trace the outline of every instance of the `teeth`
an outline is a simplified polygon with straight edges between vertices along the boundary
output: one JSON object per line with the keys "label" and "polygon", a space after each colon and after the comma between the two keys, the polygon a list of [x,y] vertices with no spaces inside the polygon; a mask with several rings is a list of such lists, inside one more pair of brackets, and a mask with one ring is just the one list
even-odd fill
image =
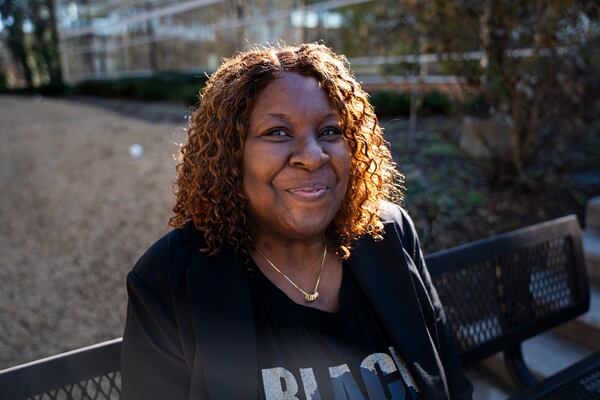
{"label": "teeth", "polygon": [[308,193],[317,193],[326,189],[325,187],[304,187],[306,188],[302,188],[292,189],[292,191]]}

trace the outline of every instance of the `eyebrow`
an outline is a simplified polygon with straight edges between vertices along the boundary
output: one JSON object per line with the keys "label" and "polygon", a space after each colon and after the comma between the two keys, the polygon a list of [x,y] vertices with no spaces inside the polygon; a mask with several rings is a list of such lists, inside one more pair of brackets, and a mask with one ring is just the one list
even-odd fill
{"label": "eyebrow", "polygon": [[[291,119],[289,115],[284,113],[268,113],[262,118],[263,120],[268,117],[274,118],[277,119],[282,119],[288,121]],[[328,118],[332,118],[332,117],[337,119],[337,114],[333,112],[328,112],[322,116],[321,121],[322,121]]]}

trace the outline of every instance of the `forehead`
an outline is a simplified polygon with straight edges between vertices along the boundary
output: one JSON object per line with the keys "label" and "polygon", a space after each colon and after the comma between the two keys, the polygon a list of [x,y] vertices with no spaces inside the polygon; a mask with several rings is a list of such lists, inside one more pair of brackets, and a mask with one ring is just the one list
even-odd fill
{"label": "forehead", "polygon": [[256,99],[250,118],[251,121],[261,117],[266,114],[286,114],[303,118],[325,114],[329,114],[334,111],[330,103],[326,93],[315,78],[294,73],[284,73],[281,77],[270,83],[263,89]]}

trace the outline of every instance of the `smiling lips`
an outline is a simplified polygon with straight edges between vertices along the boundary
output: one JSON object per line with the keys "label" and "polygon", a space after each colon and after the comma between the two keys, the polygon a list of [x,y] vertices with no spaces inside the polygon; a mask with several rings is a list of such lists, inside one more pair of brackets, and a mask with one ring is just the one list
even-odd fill
{"label": "smiling lips", "polygon": [[296,197],[303,200],[316,200],[321,198],[325,195],[329,188],[323,184],[309,184],[305,185],[296,187],[286,190],[291,194]]}

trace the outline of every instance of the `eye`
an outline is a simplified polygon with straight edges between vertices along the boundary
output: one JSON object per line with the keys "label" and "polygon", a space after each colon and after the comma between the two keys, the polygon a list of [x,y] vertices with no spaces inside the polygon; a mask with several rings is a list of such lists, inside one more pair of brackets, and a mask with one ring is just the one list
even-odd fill
{"label": "eye", "polygon": [[276,128],[269,131],[265,134],[265,136],[272,137],[284,137],[289,136],[289,133],[284,129],[280,128]]}
{"label": "eye", "polygon": [[326,127],[321,131],[320,136],[329,137],[327,136],[332,136],[341,135],[342,133],[341,129],[336,127]]}

